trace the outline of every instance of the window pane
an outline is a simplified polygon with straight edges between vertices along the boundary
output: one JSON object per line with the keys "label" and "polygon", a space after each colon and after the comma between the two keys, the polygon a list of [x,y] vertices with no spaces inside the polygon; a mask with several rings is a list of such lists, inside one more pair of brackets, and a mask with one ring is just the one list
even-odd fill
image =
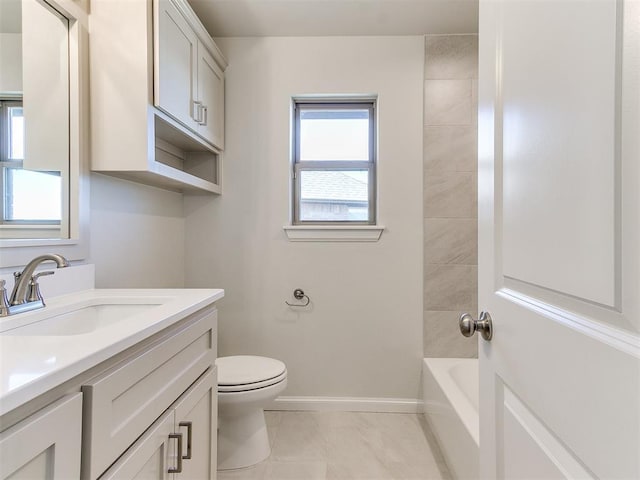
{"label": "window pane", "polygon": [[300,114],[300,161],[327,161],[346,160],[369,161],[369,109],[355,109],[351,110],[343,109],[328,110],[324,109],[301,109]]}
{"label": "window pane", "polygon": [[24,160],[24,126],[23,107],[9,107],[8,111],[9,119],[9,133],[8,137],[9,145],[9,160]]}
{"label": "window pane", "polygon": [[62,208],[61,178],[59,174],[53,173],[32,171],[13,168],[8,168],[5,175],[7,184],[5,187],[7,194],[6,198],[5,219],[16,221],[36,220],[47,221],[60,221]]}
{"label": "window pane", "polygon": [[312,170],[300,170],[300,190],[299,221],[361,221],[365,222],[369,220],[369,191],[368,184],[369,176],[367,170],[348,171]]}

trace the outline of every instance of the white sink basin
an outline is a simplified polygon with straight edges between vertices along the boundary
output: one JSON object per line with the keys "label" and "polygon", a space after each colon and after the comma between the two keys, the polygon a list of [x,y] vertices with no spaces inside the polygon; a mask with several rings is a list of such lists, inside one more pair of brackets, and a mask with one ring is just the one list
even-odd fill
{"label": "white sink basin", "polygon": [[60,313],[26,325],[3,332],[2,335],[36,336],[58,336],[79,335],[93,332],[126,320],[133,316],[159,306],[163,303],[157,301],[153,303],[136,303],[132,304],[102,303],[79,307],[65,313]]}

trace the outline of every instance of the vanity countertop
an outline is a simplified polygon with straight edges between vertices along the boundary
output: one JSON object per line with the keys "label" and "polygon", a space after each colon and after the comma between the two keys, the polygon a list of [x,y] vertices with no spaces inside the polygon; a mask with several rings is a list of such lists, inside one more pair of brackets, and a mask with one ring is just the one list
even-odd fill
{"label": "vanity countertop", "polygon": [[224,296],[224,290],[218,289],[93,289],[48,299],[46,308],[0,319],[0,416],[10,411],[147,338],[220,299]]}

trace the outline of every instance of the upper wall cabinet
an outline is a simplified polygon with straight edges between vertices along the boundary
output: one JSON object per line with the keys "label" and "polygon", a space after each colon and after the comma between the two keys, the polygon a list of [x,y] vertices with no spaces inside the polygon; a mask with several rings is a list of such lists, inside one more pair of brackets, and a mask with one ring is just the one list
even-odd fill
{"label": "upper wall cabinet", "polygon": [[155,43],[157,47],[155,54],[155,80],[154,101],[156,106],[219,148],[223,149],[224,133],[224,74],[220,66],[225,64],[219,53],[216,59],[211,52],[218,53],[217,48],[204,32],[196,33],[197,24],[193,18],[189,21],[190,11],[179,11],[179,5],[170,0],[159,0],[155,12]]}
{"label": "upper wall cabinet", "polygon": [[110,0],[93,0],[90,18],[91,74],[92,170],[177,191],[199,191],[221,193],[221,153],[224,147],[224,72],[227,62],[186,0],[151,0],[131,2],[114,2]]}

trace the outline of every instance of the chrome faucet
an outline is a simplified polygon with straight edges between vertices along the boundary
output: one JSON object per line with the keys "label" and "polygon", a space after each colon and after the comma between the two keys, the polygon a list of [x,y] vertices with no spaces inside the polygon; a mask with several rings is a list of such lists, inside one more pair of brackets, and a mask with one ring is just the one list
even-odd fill
{"label": "chrome faucet", "polygon": [[7,297],[4,280],[0,281],[0,317],[10,315],[44,307],[45,305],[39,288],[38,279],[41,276],[54,274],[54,271],[47,271],[34,274],[36,268],[42,263],[46,261],[55,261],[57,268],[69,267],[69,263],[67,259],[61,255],[57,254],[46,254],[37,257],[30,261],[21,272],[14,272],[14,278],[15,284],[9,300]]}

